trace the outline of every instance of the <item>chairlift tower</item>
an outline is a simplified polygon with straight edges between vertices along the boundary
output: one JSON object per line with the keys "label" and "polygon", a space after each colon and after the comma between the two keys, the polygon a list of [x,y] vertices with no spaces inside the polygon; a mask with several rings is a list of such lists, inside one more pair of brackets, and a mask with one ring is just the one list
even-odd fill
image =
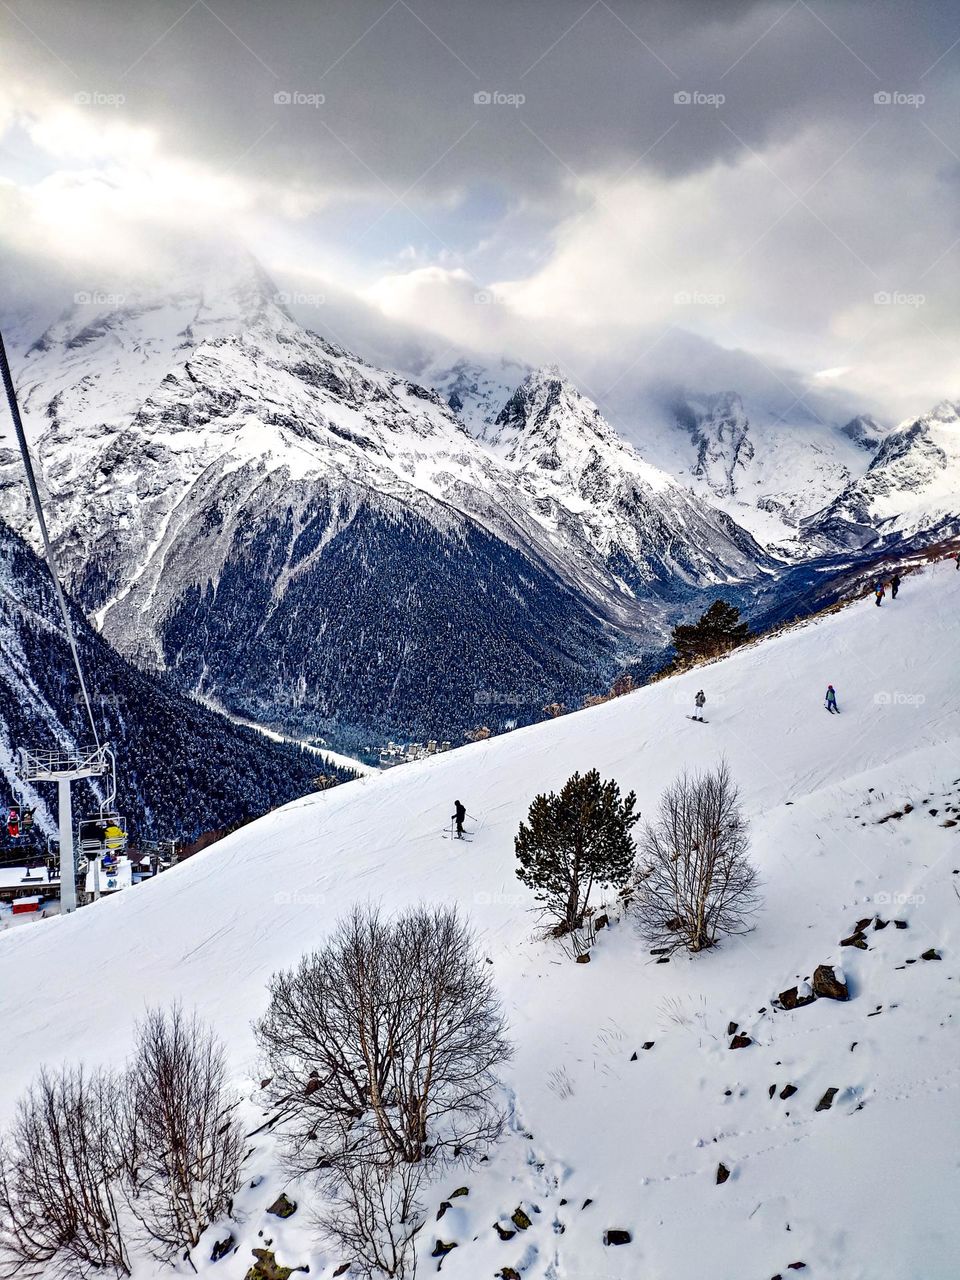
{"label": "chairlift tower", "polygon": [[94,777],[115,776],[114,757],[109,745],[95,748],[78,748],[74,750],[31,751],[21,748],[19,774],[23,782],[56,782],[58,786],[58,815],[60,854],[60,893],[61,913],[66,914],[75,910],[77,905],[74,852],[71,784],[75,781]]}

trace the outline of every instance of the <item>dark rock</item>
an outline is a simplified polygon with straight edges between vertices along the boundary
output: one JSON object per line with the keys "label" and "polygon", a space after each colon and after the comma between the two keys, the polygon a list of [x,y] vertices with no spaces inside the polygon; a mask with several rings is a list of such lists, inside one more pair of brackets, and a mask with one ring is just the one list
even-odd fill
{"label": "dark rock", "polygon": [[832,1107],[833,1101],[839,1090],[836,1086],[827,1089],[816,1106],[815,1111],[818,1112],[828,1110]]}
{"label": "dark rock", "polygon": [[444,1242],[438,1237],[431,1255],[433,1258],[441,1258],[458,1246],[456,1242]]}
{"label": "dark rock", "polygon": [[646,1051],[648,1051],[654,1047],[655,1041],[644,1042],[642,1048]]}
{"label": "dark rock", "polygon": [[595,918],[594,925],[595,929],[598,930],[602,929],[608,926],[609,922],[609,918],[606,913],[602,913]]}
{"label": "dark rock", "polygon": [[461,1186],[454,1190],[450,1195],[450,1200],[462,1197],[469,1195],[469,1189],[465,1186]]}
{"label": "dark rock", "polygon": [[940,960],[942,959],[940,952],[933,947],[922,953],[920,958],[925,961]]}
{"label": "dark rock", "polygon": [[849,998],[849,990],[846,983],[838,978],[833,967],[828,965],[818,965],[814,972],[812,986],[814,994],[818,997],[844,1001]]}
{"label": "dark rock", "polygon": [[589,952],[587,952],[577,956],[575,962],[578,964],[586,964],[590,963],[591,958]]}
{"label": "dark rock", "polygon": [[632,1240],[632,1236],[630,1232],[624,1229],[608,1229],[604,1231],[603,1242],[605,1246],[618,1246],[630,1243]]}
{"label": "dark rock", "polygon": [[584,1210],[593,1203],[592,1198],[586,1198],[581,1206],[581,1210]]}
{"label": "dark rock", "polygon": [[439,1207],[436,1218],[437,1221],[441,1220],[447,1211],[452,1207],[450,1201],[442,1201]]}
{"label": "dark rock", "polygon": [[784,1100],[788,1099],[798,1092],[797,1088],[791,1084],[787,1084],[781,1091],[779,1097]]}
{"label": "dark rock", "polygon": [[885,929],[891,923],[887,920],[883,920],[881,917],[877,916],[874,922],[874,930],[877,931]]}
{"label": "dark rock", "polygon": [[657,960],[656,964],[665,964],[670,962],[670,955],[661,955]]}
{"label": "dark rock", "polygon": [[729,1049],[738,1049],[749,1046],[753,1043],[752,1038],[745,1034],[740,1033],[734,1036],[729,1045]]}
{"label": "dark rock", "polygon": [[899,919],[894,921],[895,927],[898,929],[904,929],[908,928],[908,921]]}
{"label": "dark rock", "polygon": [[730,1021],[728,1024],[727,1035],[732,1036],[737,1032],[738,1028],[738,1023],[734,1021]]}
{"label": "dark rock", "polygon": [[333,1273],[334,1280],[348,1272],[352,1264],[349,1261],[340,1265]]}
{"label": "dark rock", "polygon": [[499,1272],[496,1274],[503,1280],[521,1280],[520,1274],[514,1267],[506,1266]]}
{"label": "dark rock", "polygon": [[630,1061],[633,1062],[638,1060],[638,1055],[636,1051],[634,1051],[631,1056]]}
{"label": "dark rock", "polygon": [[788,1264],[789,1269],[797,1271],[802,1270],[806,1268],[805,1262],[799,1261]]}
{"label": "dark rock", "polygon": [[777,1087],[775,1083],[769,1086],[768,1091],[768,1096],[772,1099],[776,1091]]}
{"label": "dark rock", "polygon": [[864,931],[872,921],[872,917],[867,917],[858,920],[854,928],[853,933],[860,933]]}
{"label": "dark rock", "polygon": [[779,993],[778,1000],[783,1008],[789,1010],[800,1008],[812,1003],[816,999],[816,995],[813,993],[801,996],[798,987],[794,986]]}
{"label": "dark rock", "polygon": [[232,1234],[228,1234],[225,1239],[215,1242],[212,1251],[210,1261],[215,1262],[219,1261],[235,1248],[235,1241]]}
{"label": "dark rock", "polygon": [[716,1185],[722,1185],[730,1178],[730,1170],[722,1162],[718,1164],[716,1175]]}
{"label": "dark rock", "polygon": [[309,1269],[305,1266],[289,1267],[276,1263],[275,1255],[270,1249],[252,1249],[255,1262],[247,1272],[245,1280],[287,1280],[296,1272],[305,1272]]}
{"label": "dark rock", "polygon": [[670,955],[672,948],[668,947],[662,947],[660,948],[654,948],[650,950],[650,954],[659,956],[662,955]]}
{"label": "dark rock", "polygon": [[272,1082],[272,1077],[268,1078],[265,1078],[260,1081],[260,1088],[263,1089],[269,1086]]}
{"label": "dark rock", "polygon": [[850,946],[860,949],[868,949],[868,945],[862,933],[855,933],[846,938],[841,940],[840,945],[845,947]]}
{"label": "dark rock", "polygon": [[494,1228],[502,1241],[507,1241],[513,1239],[517,1232],[512,1231],[505,1227],[500,1222],[494,1222]]}
{"label": "dark rock", "polygon": [[290,1200],[285,1193],[281,1193],[280,1195],[266,1211],[266,1212],[282,1219],[286,1219],[292,1216],[297,1211],[297,1203]]}
{"label": "dark rock", "polygon": [[527,1230],[532,1224],[530,1218],[520,1205],[511,1216],[511,1220],[519,1231]]}

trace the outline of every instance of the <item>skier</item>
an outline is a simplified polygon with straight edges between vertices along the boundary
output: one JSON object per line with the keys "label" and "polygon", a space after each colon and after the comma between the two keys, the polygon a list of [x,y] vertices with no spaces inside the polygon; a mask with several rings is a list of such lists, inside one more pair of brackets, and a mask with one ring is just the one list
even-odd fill
{"label": "skier", "polygon": [[456,839],[464,839],[464,821],[467,815],[465,808],[458,799],[455,803],[455,813],[451,815],[451,819],[456,825]]}
{"label": "skier", "polygon": [[18,806],[11,806],[8,814],[7,825],[8,836],[13,839],[19,838],[20,834],[20,815]]}
{"label": "skier", "polygon": [[695,696],[695,713],[692,718],[704,723],[703,716],[703,710],[706,699],[704,691],[700,689]]}
{"label": "skier", "polygon": [[895,574],[891,580],[891,598],[895,600],[897,598],[899,587],[901,581],[900,576]]}
{"label": "skier", "polygon": [[838,714],[839,710],[837,704],[836,694],[832,684],[828,684],[825,697],[825,707],[829,712]]}
{"label": "skier", "polygon": [[878,581],[875,586],[875,598],[876,606],[880,607],[885,594],[884,585],[882,581]]}

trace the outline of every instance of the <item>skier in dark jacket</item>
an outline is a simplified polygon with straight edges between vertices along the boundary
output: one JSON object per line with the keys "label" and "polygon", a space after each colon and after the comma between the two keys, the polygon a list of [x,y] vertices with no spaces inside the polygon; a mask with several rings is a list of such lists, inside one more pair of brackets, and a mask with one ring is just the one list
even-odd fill
{"label": "skier in dark jacket", "polygon": [[895,600],[897,597],[901,579],[899,575],[894,575],[891,580],[891,598]]}
{"label": "skier in dark jacket", "polygon": [[455,811],[452,816],[452,820],[456,826],[456,838],[460,839],[464,839],[464,822],[467,815],[466,809],[458,799],[455,803]]}
{"label": "skier in dark jacket", "polygon": [[828,711],[832,713],[839,713],[835,691],[833,685],[829,684],[826,691],[825,700],[825,706]]}

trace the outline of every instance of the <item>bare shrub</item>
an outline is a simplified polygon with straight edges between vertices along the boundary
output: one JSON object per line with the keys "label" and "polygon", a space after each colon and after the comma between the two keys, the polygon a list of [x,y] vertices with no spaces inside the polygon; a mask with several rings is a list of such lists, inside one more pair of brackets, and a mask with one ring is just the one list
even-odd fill
{"label": "bare shrub", "polygon": [[270,1006],[254,1030],[269,1064],[273,1095],[290,1105],[286,1154],[295,1173],[322,1170],[345,1155],[387,1163],[471,1159],[498,1137],[502,1119],[495,1102],[498,1068],[509,1056],[503,1015],[468,929],[454,908],[413,908],[388,923],[375,908],[357,908],[340,923],[323,950],[304,956],[294,969],[275,974],[270,983]]}
{"label": "bare shrub", "polygon": [[354,1270],[365,1276],[386,1275],[397,1280],[410,1280],[416,1273],[415,1237],[424,1222],[424,1211],[416,1196],[428,1172],[424,1163],[383,1162],[376,1160],[338,1161],[336,1195],[318,1220],[323,1233],[351,1256]]}
{"label": "bare shrub", "polygon": [[126,1076],[124,1092],[124,1149],[132,1189],[131,1210],[142,1227],[149,1250],[157,1258],[170,1261],[179,1251],[196,1246],[205,1228],[230,1209],[233,1196],[239,1184],[243,1145],[242,1133],[234,1114],[238,1099],[227,1087],[225,1053],[217,1036],[194,1015],[188,1017],[178,1005],[169,1010],[152,1009],[138,1027],[134,1055]]}
{"label": "bare shrub", "polygon": [[684,946],[693,953],[713,946],[721,936],[747,932],[759,903],[756,871],[748,859],[748,825],[725,761],[715,771],[693,777],[681,776],[664,792],[656,821],[645,825],[641,833],[636,911],[643,934],[654,945],[676,949]]}
{"label": "bare shrub", "polygon": [[19,1101],[12,1124],[0,1148],[0,1276],[28,1280],[36,1278],[88,1276],[94,1273],[130,1274],[130,1263],[123,1237],[116,1196],[121,1163],[116,1142],[118,1086],[114,1076],[101,1072],[87,1074],[81,1067],[65,1067],[53,1073],[44,1069]]}

